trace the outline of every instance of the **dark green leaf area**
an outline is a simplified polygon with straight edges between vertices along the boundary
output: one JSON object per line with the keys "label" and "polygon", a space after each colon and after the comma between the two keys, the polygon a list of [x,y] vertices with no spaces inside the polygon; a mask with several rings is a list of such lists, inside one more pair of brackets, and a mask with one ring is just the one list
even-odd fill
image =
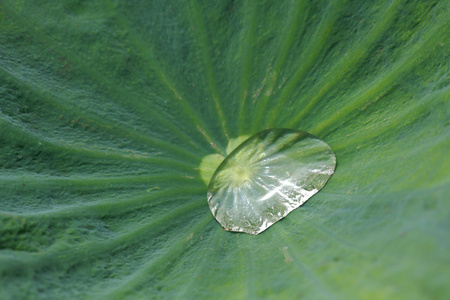
{"label": "dark green leaf area", "polygon": [[35,222],[31,221],[31,222],[24,218],[17,217],[1,216],[0,219],[2,226],[0,233],[0,246],[2,250],[26,251],[31,252],[36,252],[39,248],[51,243],[52,238],[48,232],[48,228],[45,226],[40,226]]}

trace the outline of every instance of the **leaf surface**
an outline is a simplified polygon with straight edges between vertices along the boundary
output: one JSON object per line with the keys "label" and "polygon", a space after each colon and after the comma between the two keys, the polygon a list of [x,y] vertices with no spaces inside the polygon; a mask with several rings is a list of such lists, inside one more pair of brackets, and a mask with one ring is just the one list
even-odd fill
{"label": "leaf surface", "polygon": [[[449,1],[111,1],[30,1],[2,0],[0,10],[0,299],[59,299],[66,298],[119,299],[258,299],[444,299],[449,293],[449,158],[450,141],[449,130],[450,14]],[[210,213],[206,199],[207,187],[199,170],[202,160],[209,155],[225,156],[229,142],[268,128],[290,128],[310,132],[329,144],[337,156],[338,168],[323,190],[280,222],[257,236],[224,232]]]}

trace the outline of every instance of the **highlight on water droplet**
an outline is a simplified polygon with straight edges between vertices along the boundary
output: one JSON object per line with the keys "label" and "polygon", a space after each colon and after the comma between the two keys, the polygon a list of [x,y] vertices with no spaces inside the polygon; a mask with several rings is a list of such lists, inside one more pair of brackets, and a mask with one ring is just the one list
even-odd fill
{"label": "highlight on water droplet", "polygon": [[307,132],[289,129],[268,129],[251,136],[230,153],[219,166],[213,175],[209,184],[207,197],[209,206],[213,215],[225,230],[239,232],[243,232],[256,235],[262,232],[300,206],[321,189],[333,174],[336,166],[336,158],[331,148],[324,142]]}

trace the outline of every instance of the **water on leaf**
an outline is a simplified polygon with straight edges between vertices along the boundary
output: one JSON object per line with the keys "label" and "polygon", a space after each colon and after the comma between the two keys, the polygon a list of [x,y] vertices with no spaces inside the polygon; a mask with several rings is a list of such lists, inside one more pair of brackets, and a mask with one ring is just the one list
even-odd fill
{"label": "water on leaf", "polygon": [[229,154],[216,170],[208,186],[208,201],[211,212],[224,229],[230,231],[243,232],[255,235],[259,234],[297,208],[324,187],[327,181],[334,172],[336,163],[336,158],[331,148],[324,142],[307,132],[288,129],[269,129],[258,133],[247,139]]}

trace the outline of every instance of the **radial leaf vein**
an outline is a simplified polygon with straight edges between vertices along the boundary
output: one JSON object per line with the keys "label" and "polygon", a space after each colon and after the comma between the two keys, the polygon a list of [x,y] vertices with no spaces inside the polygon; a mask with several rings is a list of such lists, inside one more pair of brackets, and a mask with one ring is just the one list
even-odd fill
{"label": "radial leaf vein", "polygon": [[238,115],[239,129],[238,137],[243,134],[243,130],[248,119],[246,113],[249,85],[253,62],[252,55],[254,51],[255,35],[256,33],[257,1],[247,1],[243,3],[244,7],[244,27],[242,31],[242,35],[240,53],[242,68],[242,72],[240,84],[240,103]]}
{"label": "radial leaf vein", "polygon": [[[296,114],[292,121],[293,124],[296,124],[302,120],[306,114],[310,112],[325,94],[332,89],[335,85],[341,81],[342,77],[354,68],[367,54],[371,48],[390,27],[393,21],[401,0],[392,1],[388,8],[377,17],[378,22],[373,27],[368,34],[362,34],[363,37],[355,42],[353,47],[343,56],[341,60],[332,67],[330,71],[322,77],[320,82],[323,83],[319,88],[313,89],[300,99],[299,102],[307,101],[307,104],[303,106],[299,113]],[[272,115],[271,124],[277,119],[278,115]]]}
{"label": "radial leaf vein", "polygon": [[[425,38],[420,39],[418,42],[410,42],[405,48],[404,54],[399,61],[392,65],[389,69],[378,75],[374,81],[355,91],[349,98],[348,104],[333,115],[325,120],[317,124],[311,131],[315,134],[320,134],[326,130],[330,131],[337,125],[340,120],[357,109],[359,109],[371,102],[375,102],[388,90],[393,87],[398,80],[409,70],[415,66],[417,61],[426,53],[425,49],[429,49],[436,44],[440,42],[442,36],[446,36],[449,31],[448,21],[439,21],[433,22],[432,28],[430,28]],[[291,122],[289,126],[296,126],[297,122]],[[444,13],[444,18],[446,17]]]}
{"label": "radial leaf vein", "polygon": [[162,190],[157,190],[152,193],[149,193],[145,191],[138,193],[138,196],[130,198],[124,198],[117,201],[100,201],[81,205],[79,204],[69,205],[60,207],[50,210],[43,210],[36,212],[20,214],[5,214],[30,218],[38,218],[42,217],[54,219],[66,219],[93,216],[112,216],[123,215],[134,210],[139,209],[146,205],[151,206],[159,204],[166,204],[173,201],[187,201],[183,198],[179,198],[181,191],[186,195],[201,195],[204,191],[204,187],[188,185],[179,185],[178,188]]}
{"label": "radial leaf vein", "polygon": [[[285,27],[289,29],[282,39],[274,65],[270,70],[270,73],[267,78],[269,78],[263,83],[265,84],[258,100],[258,109],[261,113],[257,114],[255,122],[259,124],[260,120],[257,118],[262,118],[262,112],[266,112],[269,100],[273,94],[275,86],[285,64],[289,52],[296,37],[298,38],[303,32],[305,26],[306,16],[307,14],[305,1],[294,1],[292,5],[291,13],[287,20]],[[272,119],[275,118],[274,114],[269,114]],[[266,122],[266,128],[269,128],[269,122]]]}
{"label": "radial leaf vein", "polygon": [[[85,112],[77,114],[77,120],[84,119],[85,123],[101,128],[106,131],[129,139],[144,143],[151,146],[158,147],[166,151],[172,152],[178,155],[188,157],[189,159],[198,160],[198,156],[190,151],[176,146],[159,139],[139,134],[133,129],[121,122],[117,121],[109,121],[103,116]],[[33,99],[38,99],[43,102],[51,104],[53,109],[61,111],[62,115],[66,115],[69,111],[85,111],[78,108],[74,105],[70,104],[51,92],[44,94],[38,92],[38,87],[23,77],[19,77],[1,63],[0,65],[0,74],[3,74],[11,78],[19,84],[21,88],[26,89],[33,93],[36,97]],[[47,96],[52,94],[52,97]]]}
{"label": "radial leaf vein", "polygon": [[[177,100],[176,105],[180,105],[184,111],[186,116],[190,119],[194,127],[200,130],[210,145],[218,145],[217,140],[213,138],[213,136],[207,128],[195,109],[190,103],[175,86],[173,83],[174,81],[162,67],[155,58],[154,50],[152,46],[147,44],[144,46],[142,42],[143,38],[138,38],[136,33],[124,18],[119,14],[117,17],[121,24],[130,34],[132,40],[144,59],[146,60],[156,74],[160,82],[171,92],[173,97]],[[180,128],[173,127],[173,124],[171,124],[174,133],[179,132]],[[161,118],[157,113],[157,118]],[[216,150],[221,150],[213,147]],[[164,123],[171,123],[166,121]],[[187,137],[188,141],[189,137]]]}
{"label": "radial leaf vein", "polygon": [[[327,288],[323,284],[314,272],[309,268],[305,264],[294,251],[289,251],[290,256],[297,267],[307,279],[309,279],[316,288],[319,293],[323,295],[324,299],[342,299],[335,294],[334,294]],[[280,241],[279,245],[287,245],[287,250],[296,248],[294,244],[290,240],[289,236],[285,229],[280,226],[277,227],[278,233],[278,238]]]}
{"label": "radial leaf vein", "polygon": [[[298,65],[295,72],[283,87],[278,98],[275,101],[276,105],[271,113],[274,115],[279,115],[280,110],[284,109],[286,101],[304,77],[314,64],[319,56],[322,52],[323,48],[327,41],[329,36],[332,32],[333,26],[340,14],[346,1],[331,1],[329,4],[314,34],[312,39],[308,44],[297,63]],[[252,124],[252,128],[255,130],[259,127],[263,116],[266,112],[264,107],[260,109],[259,108],[255,109],[257,113]]]}
{"label": "radial leaf vein", "polygon": [[355,132],[355,134],[351,136],[346,136],[334,142],[330,141],[333,146],[333,150],[336,151],[342,150],[348,148],[353,145],[367,141],[380,136],[394,129],[398,129],[411,123],[422,115],[427,112],[426,107],[429,107],[431,103],[439,101],[445,101],[445,99],[450,99],[450,86],[443,89],[433,92],[416,101],[405,109],[393,117],[391,117],[387,120],[385,120],[362,132]]}
{"label": "radial leaf vein", "polygon": [[88,147],[76,147],[75,145],[59,143],[61,142],[52,141],[29,131],[20,126],[12,123],[0,114],[0,129],[7,130],[11,133],[16,132],[18,136],[26,137],[28,144],[32,141],[43,149],[48,149],[56,151],[62,151],[67,153],[80,154],[87,156],[85,157],[119,160],[137,161],[154,165],[169,166],[176,168],[180,168],[184,170],[194,171],[197,164],[160,157],[154,157],[146,155],[127,153],[126,154],[115,151],[102,150],[92,149]]}
{"label": "radial leaf vein", "polygon": [[219,95],[218,87],[214,69],[210,53],[208,49],[210,48],[207,33],[205,27],[203,18],[203,14],[196,0],[192,0],[189,6],[191,17],[190,19],[195,29],[196,37],[200,54],[200,58],[202,59],[205,70],[207,82],[213,100],[215,105],[215,109],[219,118],[219,121],[224,134],[229,140],[227,124],[226,118],[224,113]]}
{"label": "radial leaf vein", "polygon": [[[186,241],[186,232],[181,231],[177,236],[171,239],[171,245],[166,249],[164,254],[157,258],[146,263],[127,278],[123,279],[120,285],[112,289],[108,290],[107,294],[101,298],[110,299],[122,299],[130,293],[133,289],[133,288],[142,283],[148,281],[152,278],[168,268],[183,255],[183,253],[189,250],[193,244],[184,242]],[[200,220],[196,226],[189,231],[195,236],[197,235],[199,231],[204,229],[206,225],[212,221],[212,215],[207,215]]]}
{"label": "radial leaf vein", "polygon": [[[220,251],[213,248],[204,246],[199,256],[200,262],[196,264],[195,269],[190,273],[190,277],[188,281],[184,285],[182,289],[177,293],[176,298],[177,299],[183,300],[187,298],[193,285],[197,282],[199,278],[202,278],[205,271],[210,268],[210,261],[216,261],[216,257]],[[206,241],[210,245],[220,245],[222,240],[224,236],[222,231],[216,227],[209,231],[212,231],[211,235],[208,239],[204,239],[203,241],[206,245]],[[217,226],[215,221],[210,223],[213,226]]]}
{"label": "radial leaf vein", "polygon": [[[40,40],[45,43],[48,47],[57,48],[59,53],[71,61],[79,70],[83,70],[83,74],[98,85],[104,87],[111,97],[110,99],[126,107],[132,105],[137,109],[134,112],[139,114],[146,119],[150,117],[155,120],[158,120],[158,123],[170,129],[172,134],[173,134],[197,149],[200,149],[187,134],[182,131],[179,126],[175,126],[174,122],[168,121],[168,118],[164,118],[159,111],[157,112],[152,109],[141,99],[129,93],[127,90],[118,88],[121,84],[114,82],[106,86],[101,79],[105,77],[101,74],[95,71],[95,69],[86,64],[86,62],[69,50],[62,49],[57,41],[48,36],[44,36],[35,30],[39,27],[34,24],[30,24],[31,20],[26,20],[12,8],[5,5],[9,14],[13,14],[15,19],[20,20],[21,27],[23,27],[39,36]],[[126,134],[130,139],[129,132],[135,132],[134,137],[138,137],[139,136],[134,129],[127,128],[127,126],[121,123],[122,131],[115,134]],[[108,126],[104,127],[106,122],[107,116],[101,116],[102,121],[97,125],[108,130]],[[140,140],[148,140],[148,137],[140,136]],[[192,110],[190,116],[195,116],[195,114]],[[112,81],[115,78],[108,78]],[[78,112],[83,111],[78,108]],[[164,78],[167,84],[169,82]],[[113,123],[117,121],[109,121]],[[23,80],[25,78],[19,78]]]}
{"label": "radial leaf vein", "polygon": [[[144,237],[149,238],[153,235],[156,235],[164,229],[173,225],[173,220],[179,218],[179,216],[188,214],[190,212],[194,212],[206,204],[202,201],[191,201],[170,212],[160,215],[149,223],[136,225],[132,230],[104,241],[94,241],[86,242],[76,247],[69,247],[65,246],[62,250],[58,244],[56,244],[46,252],[37,254],[27,255],[27,264],[32,266],[37,269],[53,264],[68,263],[73,265],[79,262],[86,260],[87,257],[92,258],[104,255],[109,252],[117,250],[143,239]],[[9,266],[0,264],[0,272]],[[213,217],[208,215],[209,221]]]}

